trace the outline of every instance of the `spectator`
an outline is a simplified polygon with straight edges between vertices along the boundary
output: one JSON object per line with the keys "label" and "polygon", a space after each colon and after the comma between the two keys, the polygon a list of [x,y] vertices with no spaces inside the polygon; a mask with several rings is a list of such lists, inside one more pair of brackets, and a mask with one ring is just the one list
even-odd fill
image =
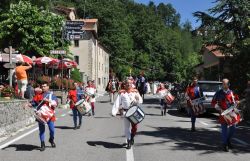
{"label": "spectator", "polygon": [[16,66],[17,66],[15,70],[17,80],[18,88],[18,96],[22,97],[21,98],[21,99],[25,99],[24,97],[24,93],[25,93],[28,81],[27,80],[27,75],[26,70],[28,70],[32,68],[33,67],[29,64],[25,62],[26,63],[21,62],[17,62]]}
{"label": "spectator", "polygon": [[246,117],[244,118],[249,118],[250,116],[250,81],[247,82],[247,87],[244,92],[244,94],[246,101],[246,106],[245,113]]}
{"label": "spectator", "polygon": [[33,86],[33,82],[31,81],[29,81],[29,82],[26,89],[24,96],[26,99],[32,100],[35,94]]}

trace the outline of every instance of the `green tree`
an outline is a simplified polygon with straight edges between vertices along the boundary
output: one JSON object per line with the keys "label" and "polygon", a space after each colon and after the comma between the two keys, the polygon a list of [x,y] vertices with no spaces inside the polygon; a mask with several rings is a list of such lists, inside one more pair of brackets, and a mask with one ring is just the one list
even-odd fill
{"label": "green tree", "polygon": [[2,48],[6,47],[11,45],[22,53],[26,53],[34,55],[49,55],[49,51],[53,49],[62,48],[67,50],[69,43],[62,40],[62,31],[61,31],[63,23],[63,17],[54,14],[47,10],[43,10],[39,9],[35,6],[32,6],[30,2],[21,1],[17,4],[11,4],[9,11],[1,15],[2,20],[0,23],[0,44]]}

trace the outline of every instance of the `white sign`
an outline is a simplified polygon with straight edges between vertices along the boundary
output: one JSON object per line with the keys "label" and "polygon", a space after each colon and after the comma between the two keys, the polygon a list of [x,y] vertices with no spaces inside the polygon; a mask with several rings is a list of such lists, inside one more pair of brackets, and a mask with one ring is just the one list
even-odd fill
{"label": "white sign", "polygon": [[4,68],[12,69],[15,68],[16,65],[14,64],[6,63],[2,66],[4,66]]}
{"label": "white sign", "polygon": [[52,50],[51,49],[50,54],[59,54],[63,55],[67,53],[66,52],[65,50]]}

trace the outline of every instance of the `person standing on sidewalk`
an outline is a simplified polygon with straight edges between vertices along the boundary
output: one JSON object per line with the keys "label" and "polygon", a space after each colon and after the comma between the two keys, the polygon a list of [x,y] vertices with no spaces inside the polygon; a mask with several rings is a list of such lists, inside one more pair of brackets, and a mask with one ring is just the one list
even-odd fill
{"label": "person standing on sidewalk", "polygon": [[25,62],[26,63],[21,62],[17,62],[16,65],[17,66],[15,70],[16,78],[17,78],[18,90],[18,95],[21,99],[25,99],[24,94],[26,90],[28,82],[27,73],[25,72],[33,67],[29,64]]}

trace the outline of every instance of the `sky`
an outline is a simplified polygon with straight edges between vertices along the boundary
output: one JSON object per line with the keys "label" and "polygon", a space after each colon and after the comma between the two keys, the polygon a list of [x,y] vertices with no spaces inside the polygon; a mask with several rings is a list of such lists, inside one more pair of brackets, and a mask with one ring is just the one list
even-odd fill
{"label": "sky", "polygon": [[[194,17],[193,17],[192,13],[198,11],[208,11],[206,10],[214,6],[216,4],[212,3],[216,0],[151,0],[152,1],[157,5],[162,2],[166,4],[169,3],[171,3],[178,13],[180,13],[181,17],[181,23],[183,23],[187,20],[189,20],[194,28],[198,27],[200,23],[199,21],[197,24],[196,20],[198,20]],[[135,2],[140,3],[148,4],[150,0],[140,0],[135,0]]]}

